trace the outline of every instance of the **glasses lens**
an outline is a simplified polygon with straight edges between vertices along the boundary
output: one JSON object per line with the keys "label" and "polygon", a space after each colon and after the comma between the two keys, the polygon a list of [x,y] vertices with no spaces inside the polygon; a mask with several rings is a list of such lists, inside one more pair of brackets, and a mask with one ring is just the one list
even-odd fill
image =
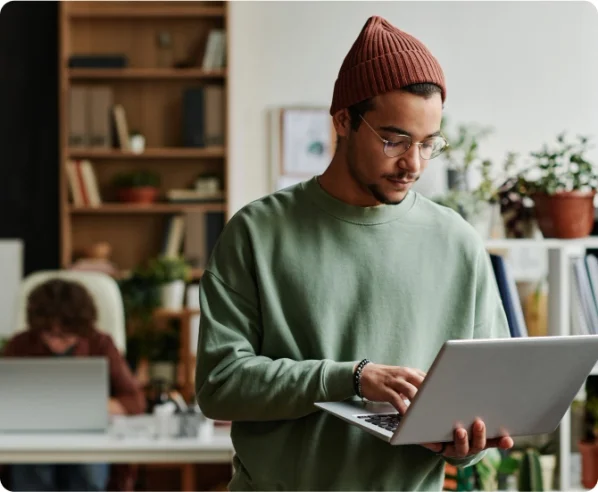
{"label": "glasses lens", "polygon": [[432,159],[436,157],[442,153],[446,147],[447,143],[442,137],[438,136],[425,140],[420,147],[420,154],[423,159],[428,160]]}
{"label": "glasses lens", "polygon": [[411,144],[411,139],[408,137],[398,137],[394,139],[385,143],[384,150],[385,154],[389,157],[396,157],[406,152],[410,148]]}

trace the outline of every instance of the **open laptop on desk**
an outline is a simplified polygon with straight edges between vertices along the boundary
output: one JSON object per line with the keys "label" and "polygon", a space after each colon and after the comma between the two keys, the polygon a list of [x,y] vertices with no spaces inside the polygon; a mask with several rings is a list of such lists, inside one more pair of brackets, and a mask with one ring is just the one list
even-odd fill
{"label": "open laptop on desk", "polygon": [[456,340],[448,341],[443,345],[416,395],[404,416],[400,416],[389,403],[349,401],[315,404],[320,408],[394,445],[452,442],[454,428],[460,423],[469,430],[477,416],[486,423],[487,438],[499,437],[507,433],[513,437],[549,433],[555,430],[598,359],[598,335],[492,339]]}
{"label": "open laptop on desk", "polygon": [[109,420],[108,410],[109,388],[108,363],[105,358],[95,357],[78,358],[44,357],[20,358],[0,358],[0,432],[106,432]]}

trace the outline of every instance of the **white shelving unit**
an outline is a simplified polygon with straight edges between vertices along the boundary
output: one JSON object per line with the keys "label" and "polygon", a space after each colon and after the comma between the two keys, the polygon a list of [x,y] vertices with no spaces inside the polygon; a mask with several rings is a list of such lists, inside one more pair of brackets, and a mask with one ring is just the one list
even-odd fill
{"label": "white shelving unit", "polygon": [[[567,335],[571,334],[570,319],[570,284],[571,280],[570,267],[570,257],[584,254],[587,249],[598,249],[598,237],[593,236],[588,238],[566,240],[560,239],[508,239],[486,240],[486,247],[488,251],[504,250],[509,251],[515,248],[534,248],[548,253],[548,335]],[[571,418],[569,409],[563,418],[559,426],[560,448],[558,457],[560,464],[560,477],[559,489],[563,491],[571,490]],[[598,364],[591,373],[598,374]]]}

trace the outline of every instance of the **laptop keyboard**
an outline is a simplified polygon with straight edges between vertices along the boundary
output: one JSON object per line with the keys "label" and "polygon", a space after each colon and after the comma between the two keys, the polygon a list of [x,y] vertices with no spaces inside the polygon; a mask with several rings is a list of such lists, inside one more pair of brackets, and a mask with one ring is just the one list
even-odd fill
{"label": "laptop keyboard", "polygon": [[382,414],[368,415],[358,416],[358,418],[362,419],[367,422],[382,428],[391,432],[395,431],[402,417],[400,414],[397,413],[393,414]]}

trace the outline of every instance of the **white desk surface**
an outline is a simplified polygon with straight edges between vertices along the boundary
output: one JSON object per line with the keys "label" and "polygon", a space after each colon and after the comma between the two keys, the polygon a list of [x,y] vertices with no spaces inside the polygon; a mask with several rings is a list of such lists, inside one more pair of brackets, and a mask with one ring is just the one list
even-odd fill
{"label": "white desk surface", "polygon": [[74,462],[139,463],[165,462],[202,463],[231,463],[234,452],[229,428],[216,428],[211,438],[180,438],[116,437],[109,434],[66,434],[14,433],[0,434],[0,463],[70,463]]}

